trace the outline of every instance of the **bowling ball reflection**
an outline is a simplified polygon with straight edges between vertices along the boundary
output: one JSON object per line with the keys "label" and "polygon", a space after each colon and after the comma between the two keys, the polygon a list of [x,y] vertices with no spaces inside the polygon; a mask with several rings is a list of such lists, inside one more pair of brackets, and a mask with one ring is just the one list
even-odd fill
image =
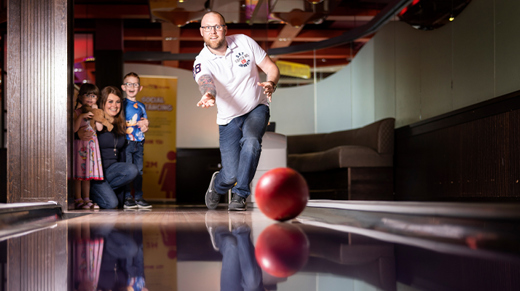
{"label": "bowling ball reflection", "polygon": [[308,186],[303,176],[293,169],[287,168],[275,168],[262,175],[257,184],[255,190],[255,201],[262,212],[268,217],[275,220],[283,221],[291,219],[299,215],[305,208],[309,199],[309,191]]}
{"label": "bowling ball reflection", "polygon": [[255,250],[255,254],[257,262],[264,271],[273,276],[282,278],[291,276],[301,269],[307,263],[309,252],[309,242],[307,237],[301,229],[294,225],[286,223],[278,223],[268,227],[259,235]]}

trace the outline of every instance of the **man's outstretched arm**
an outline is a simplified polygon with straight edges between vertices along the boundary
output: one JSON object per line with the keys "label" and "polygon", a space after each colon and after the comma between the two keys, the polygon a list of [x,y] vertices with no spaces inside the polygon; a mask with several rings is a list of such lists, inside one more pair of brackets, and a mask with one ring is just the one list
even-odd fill
{"label": "man's outstretched arm", "polygon": [[210,75],[203,75],[198,79],[199,91],[201,92],[202,96],[200,100],[197,104],[198,107],[204,107],[202,108],[211,107],[215,105],[216,88],[213,80]]}

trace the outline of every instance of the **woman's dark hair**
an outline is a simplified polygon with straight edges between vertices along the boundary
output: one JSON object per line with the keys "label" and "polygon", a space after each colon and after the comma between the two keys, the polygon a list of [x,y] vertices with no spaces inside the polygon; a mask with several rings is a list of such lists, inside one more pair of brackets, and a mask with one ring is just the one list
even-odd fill
{"label": "woman's dark hair", "polygon": [[[99,108],[104,111],[106,103],[110,94],[113,94],[119,97],[121,102],[121,109],[119,113],[114,117],[114,121],[112,123],[114,126],[113,132],[117,135],[126,135],[126,121],[124,111],[123,100],[121,91],[117,87],[111,86],[106,86],[101,92],[101,97],[99,100]],[[102,131],[106,131],[105,127]]]}
{"label": "woman's dark hair", "polygon": [[[98,88],[96,85],[88,83],[83,83],[85,84],[82,84],[79,90],[77,99],[76,100],[76,104],[74,108],[76,109],[77,108],[79,104],[82,104],[80,96],[82,96],[92,94],[98,96],[97,102],[99,102],[99,97],[100,93]],[[99,103],[96,104],[99,106]]]}

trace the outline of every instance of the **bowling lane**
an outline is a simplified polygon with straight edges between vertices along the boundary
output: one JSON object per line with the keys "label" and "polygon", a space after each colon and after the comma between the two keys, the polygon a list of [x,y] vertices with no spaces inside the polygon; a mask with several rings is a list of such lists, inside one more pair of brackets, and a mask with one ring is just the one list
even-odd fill
{"label": "bowling lane", "polygon": [[150,211],[137,210],[123,211],[70,212],[65,215],[72,218],[50,223],[39,229],[3,240],[0,245],[10,255],[6,261],[6,285],[18,287],[9,290],[118,290],[132,286],[133,290],[379,290],[520,290],[520,233],[517,220],[461,218],[345,210],[309,207],[297,218],[289,222],[280,223],[267,218],[256,208],[243,212],[228,212],[222,207],[212,212],[201,207],[155,207]]}

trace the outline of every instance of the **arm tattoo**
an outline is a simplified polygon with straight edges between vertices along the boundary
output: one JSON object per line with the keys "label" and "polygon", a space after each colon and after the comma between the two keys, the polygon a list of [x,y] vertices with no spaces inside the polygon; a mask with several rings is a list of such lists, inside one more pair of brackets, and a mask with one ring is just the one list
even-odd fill
{"label": "arm tattoo", "polygon": [[208,92],[214,96],[215,98],[216,96],[216,88],[213,80],[210,75],[206,75],[208,74],[201,76],[198,81],[200,93],[203,94],[203,95]]}

